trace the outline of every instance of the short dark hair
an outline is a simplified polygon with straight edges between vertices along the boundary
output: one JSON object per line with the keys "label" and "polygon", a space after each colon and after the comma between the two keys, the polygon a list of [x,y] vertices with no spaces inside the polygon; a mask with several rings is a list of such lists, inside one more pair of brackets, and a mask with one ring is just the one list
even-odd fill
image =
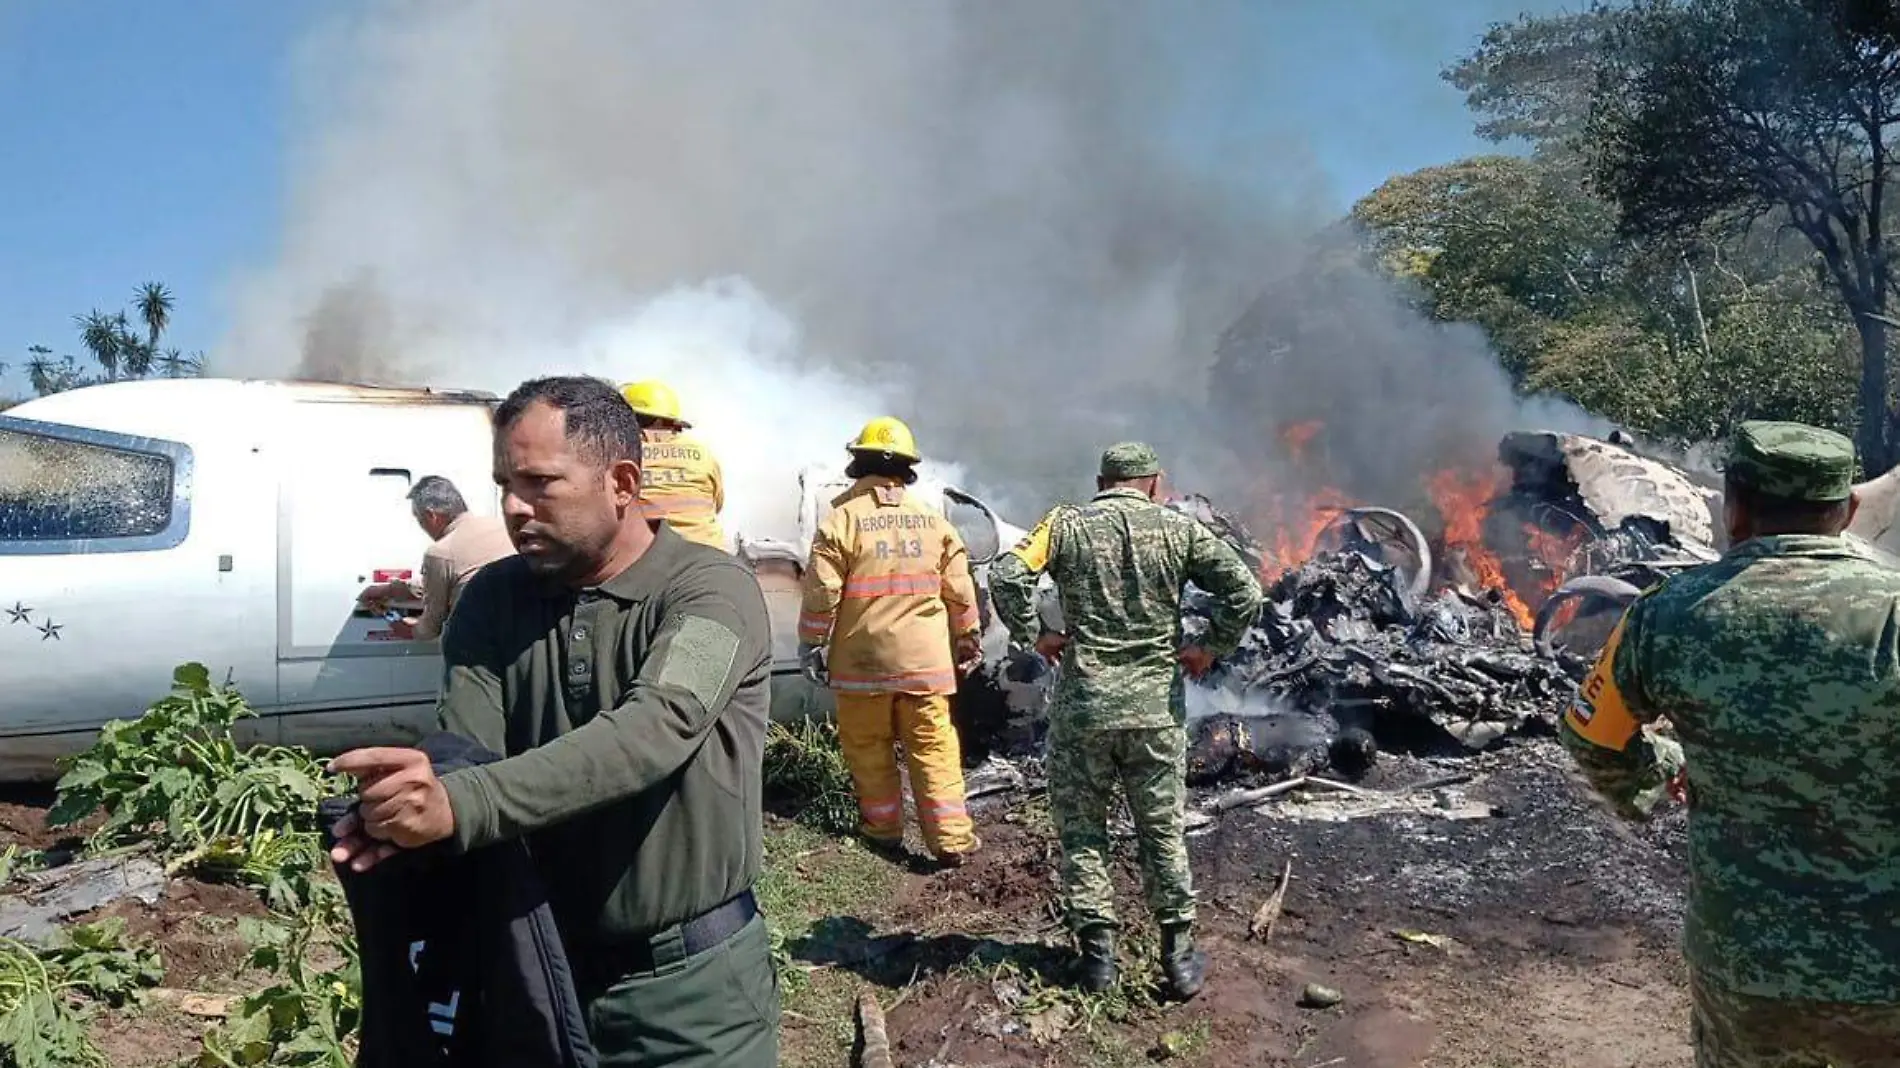
{"label": "short dark hair", "polygon": [[1761,533],[1816,533],[1835,527],[1845,527],[1849,500],[1826,502],[1791,499],[1760,493],[1725,476],[1724,493],[1744,506]]}
{"label": "short dark hair", "polygon": [[623,396],[610,382],[590,376],[553,376],[524,381],[496,408],[493,419],[497,432],[509,429],[530,405],[540,401],[565,413],[565,436],[585,458],[603,467],[621,460],[640,460],[640,428],[634,412]]}
{"label": "short dark hair", "polygon": [[454,518],[466,513],[468,509],[465,500],[453,483],[445,477],[430,475],[419,479],[407,495],[416,510],[439,513]]}
{"label": "short dark hair", "polygon": [[881,476],[899,480],[907,485],[914,484],[918,478],[913,461],[892,455],[863,452],[854,452],[845,472],[847,478],[856,479],[871,476]]}

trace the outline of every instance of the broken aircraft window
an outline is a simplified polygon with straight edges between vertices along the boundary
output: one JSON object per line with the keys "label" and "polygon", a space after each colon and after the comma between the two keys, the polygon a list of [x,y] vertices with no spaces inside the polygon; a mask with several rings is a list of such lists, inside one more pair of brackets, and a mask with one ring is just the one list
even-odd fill
{"label": "broken aircraft window", "polygon": [[55,541],[148,536],[162,532],[171,520],[173,494],[172,460],[164,456],[32,433],[12,428],[0,428],[0,541]]}

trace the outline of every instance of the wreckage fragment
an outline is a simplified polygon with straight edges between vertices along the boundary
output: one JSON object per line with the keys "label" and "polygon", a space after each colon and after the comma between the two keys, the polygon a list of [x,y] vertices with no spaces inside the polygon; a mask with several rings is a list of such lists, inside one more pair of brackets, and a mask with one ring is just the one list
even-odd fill
{"label": "wreckage fragment", "polygon": [[[1574,690],[1577,674],[1573,663],[1537,655],[1501,599],[1449,590],[1416,602],[1397,568],[1353,550],[1315,556],[1274,581],[1255,626],[1208,678],[1189,684],[1186,694],[1191,724],[1189,778],[1197,786],[1230,779],[1275,780],[1333,770],[1348,780],[1364,776],[1381,748],[1450,753],[1484,747],[1537,718],[1549,718]],[[1206,600],[1191,591],[1185,603],[1184,631],[1191,639],[1206,628]]]}
{"label": "wreckage fragment", "polygon": [[1691,476],[1687,471],[1636,453],[1620,445],[1587,436],[1546,431],[1507,433],[1499,443],[1498,460],[1512,473],[1511,487],[1494,513],[1563,534],[1564,521],[1585,526],[1594,538],[1603,538],[1624,527],[1643,534],[1655,546],[1666,546],[1710,560],[1726,540],[1721,521],[1721,488]]}

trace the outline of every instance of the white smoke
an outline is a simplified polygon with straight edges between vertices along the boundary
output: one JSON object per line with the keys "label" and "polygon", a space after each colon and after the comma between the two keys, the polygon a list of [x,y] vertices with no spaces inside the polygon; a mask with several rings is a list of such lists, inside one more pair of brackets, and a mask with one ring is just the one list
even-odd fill
{"label": "white smoke", "polygon": [[[339,11],[302,49],[286,228],[273,263],[238,282],[233,326],[212,361],[233,372],[508,390],[526,378],[565,372],[668,379],[729,473],[731,525],[755,536],[791,537],[782,524],[803,465],[832,459],[865,417],[889,413],[910,422],[927,457],[961,461],[970,481],[1021,526],[1052,499],[1086,493],[1100,448],[1133,437],[1157,443],[1178,485],[1214,493],[1245,486],[1264,463],[1257,430],[1270,404],[1310,404],[1308,389],[1232,400],[1234,378],[1209,385],[1216,341],[1272,276],[1299,261],[1313,224],[1336,214],[1299,143],[1250,133],[1266,8],[1247,0],[1043,0],[1025,4],[958,0],[365,0]],[[1367,388],[1432,372],[1401,328],[1355,345],[1351,365],[1384,367]],[[1417,419],[1408,389],[1387,389],[1389,419]],[[1393,19],[1440,19],[1419,5],[1379,0]],[[1509,392],[1475,423],[1511,423]],[[1341,321],[1366,319],[1342,292]]]}
{"label": "white smoke", "polygon": [[[620,319],[593,330],[570,349],[549,353],[575,371],[621,382],[656,376],[676,390],[697,438],[716,443],[726,485],[725,526],[734,534],[789,539],[796,532],[798,492],[787,473],[798,460],[844,464],[846,440],[866,421],[895,408],[900,398],[826,368],[804,369],[798,326],[742,279],[730,278],[664,292]],[[955,484],[965,476],[955,464],[927,463],[920,474]],[[512,383],[496,382],[491,388],[505,389]]]}
{"label": "white smoke", "polygon": [[1216,153],[1222,146],[1183,94],[1241,99],[1251,56],[1230,44],[1252,12],[1245,0],[1130,0],[1108,18],[1094,0],[979,5],[946,0],[697,0],[692,4],[579,0],[416,0],[337,17],[306,45],[286,229],[276,261],[238,284],[233,329],[214,354],[219,367],[247,373],[507,389],[529,376],[576,371],[669,379],[733,478],[729,508],[773,510],[796,495],[795,470],[831,458],[867,415],[893,414],[910,422],[927,457],[964,460],[980,491],[1004,491],[1016,513],[1086,490],[1099,449],[1125,437],[1216,439],[1200,410],[1214,340],[1307,219],[1319,217],[1317,186],[1301,165],[1262,163],[1262,145],[1235,146],[1226,158],[1257,166],[1236,186],[1188,159],[1174,140],[1185,122]]}

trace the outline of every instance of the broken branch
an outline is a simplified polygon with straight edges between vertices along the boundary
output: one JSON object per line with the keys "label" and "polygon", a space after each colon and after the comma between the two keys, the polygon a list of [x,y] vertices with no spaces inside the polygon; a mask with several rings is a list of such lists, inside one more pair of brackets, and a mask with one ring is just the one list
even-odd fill
{"label": "broken branch", "polygon": [[1368,798],[1383,796],[1381,792],[1366,789],[1345,783],[1315,776],[1307,776],[1304,780],[1306,785],[1328,789]]}
{"label": "broken branch", "polygon": [[859,996],[857,1003],[860,1046],[860,1052],[856,1062],[858,1068],[894,1068],[889,1040],[884,1017],[874,995],[869,991],[864,991]]}
{"label": "broken branch", "polygon": [[1282,874],[1274,891],[1255,914],[1249,926],[1249,938],[1258,938],[1262,943],[1270,940],[1273,928],[1282,911],[1286,893],[1290,883],[1291,859],[1285,862]]}
{"label": "broken branch", "polygon": [[1309,780],[1304,775],[1260,788],[1238,790],[1220,797],[1215,803],[1216,810],[1222,812],[1235,808],[1249,805],[1291,792],[1306,784]]}

